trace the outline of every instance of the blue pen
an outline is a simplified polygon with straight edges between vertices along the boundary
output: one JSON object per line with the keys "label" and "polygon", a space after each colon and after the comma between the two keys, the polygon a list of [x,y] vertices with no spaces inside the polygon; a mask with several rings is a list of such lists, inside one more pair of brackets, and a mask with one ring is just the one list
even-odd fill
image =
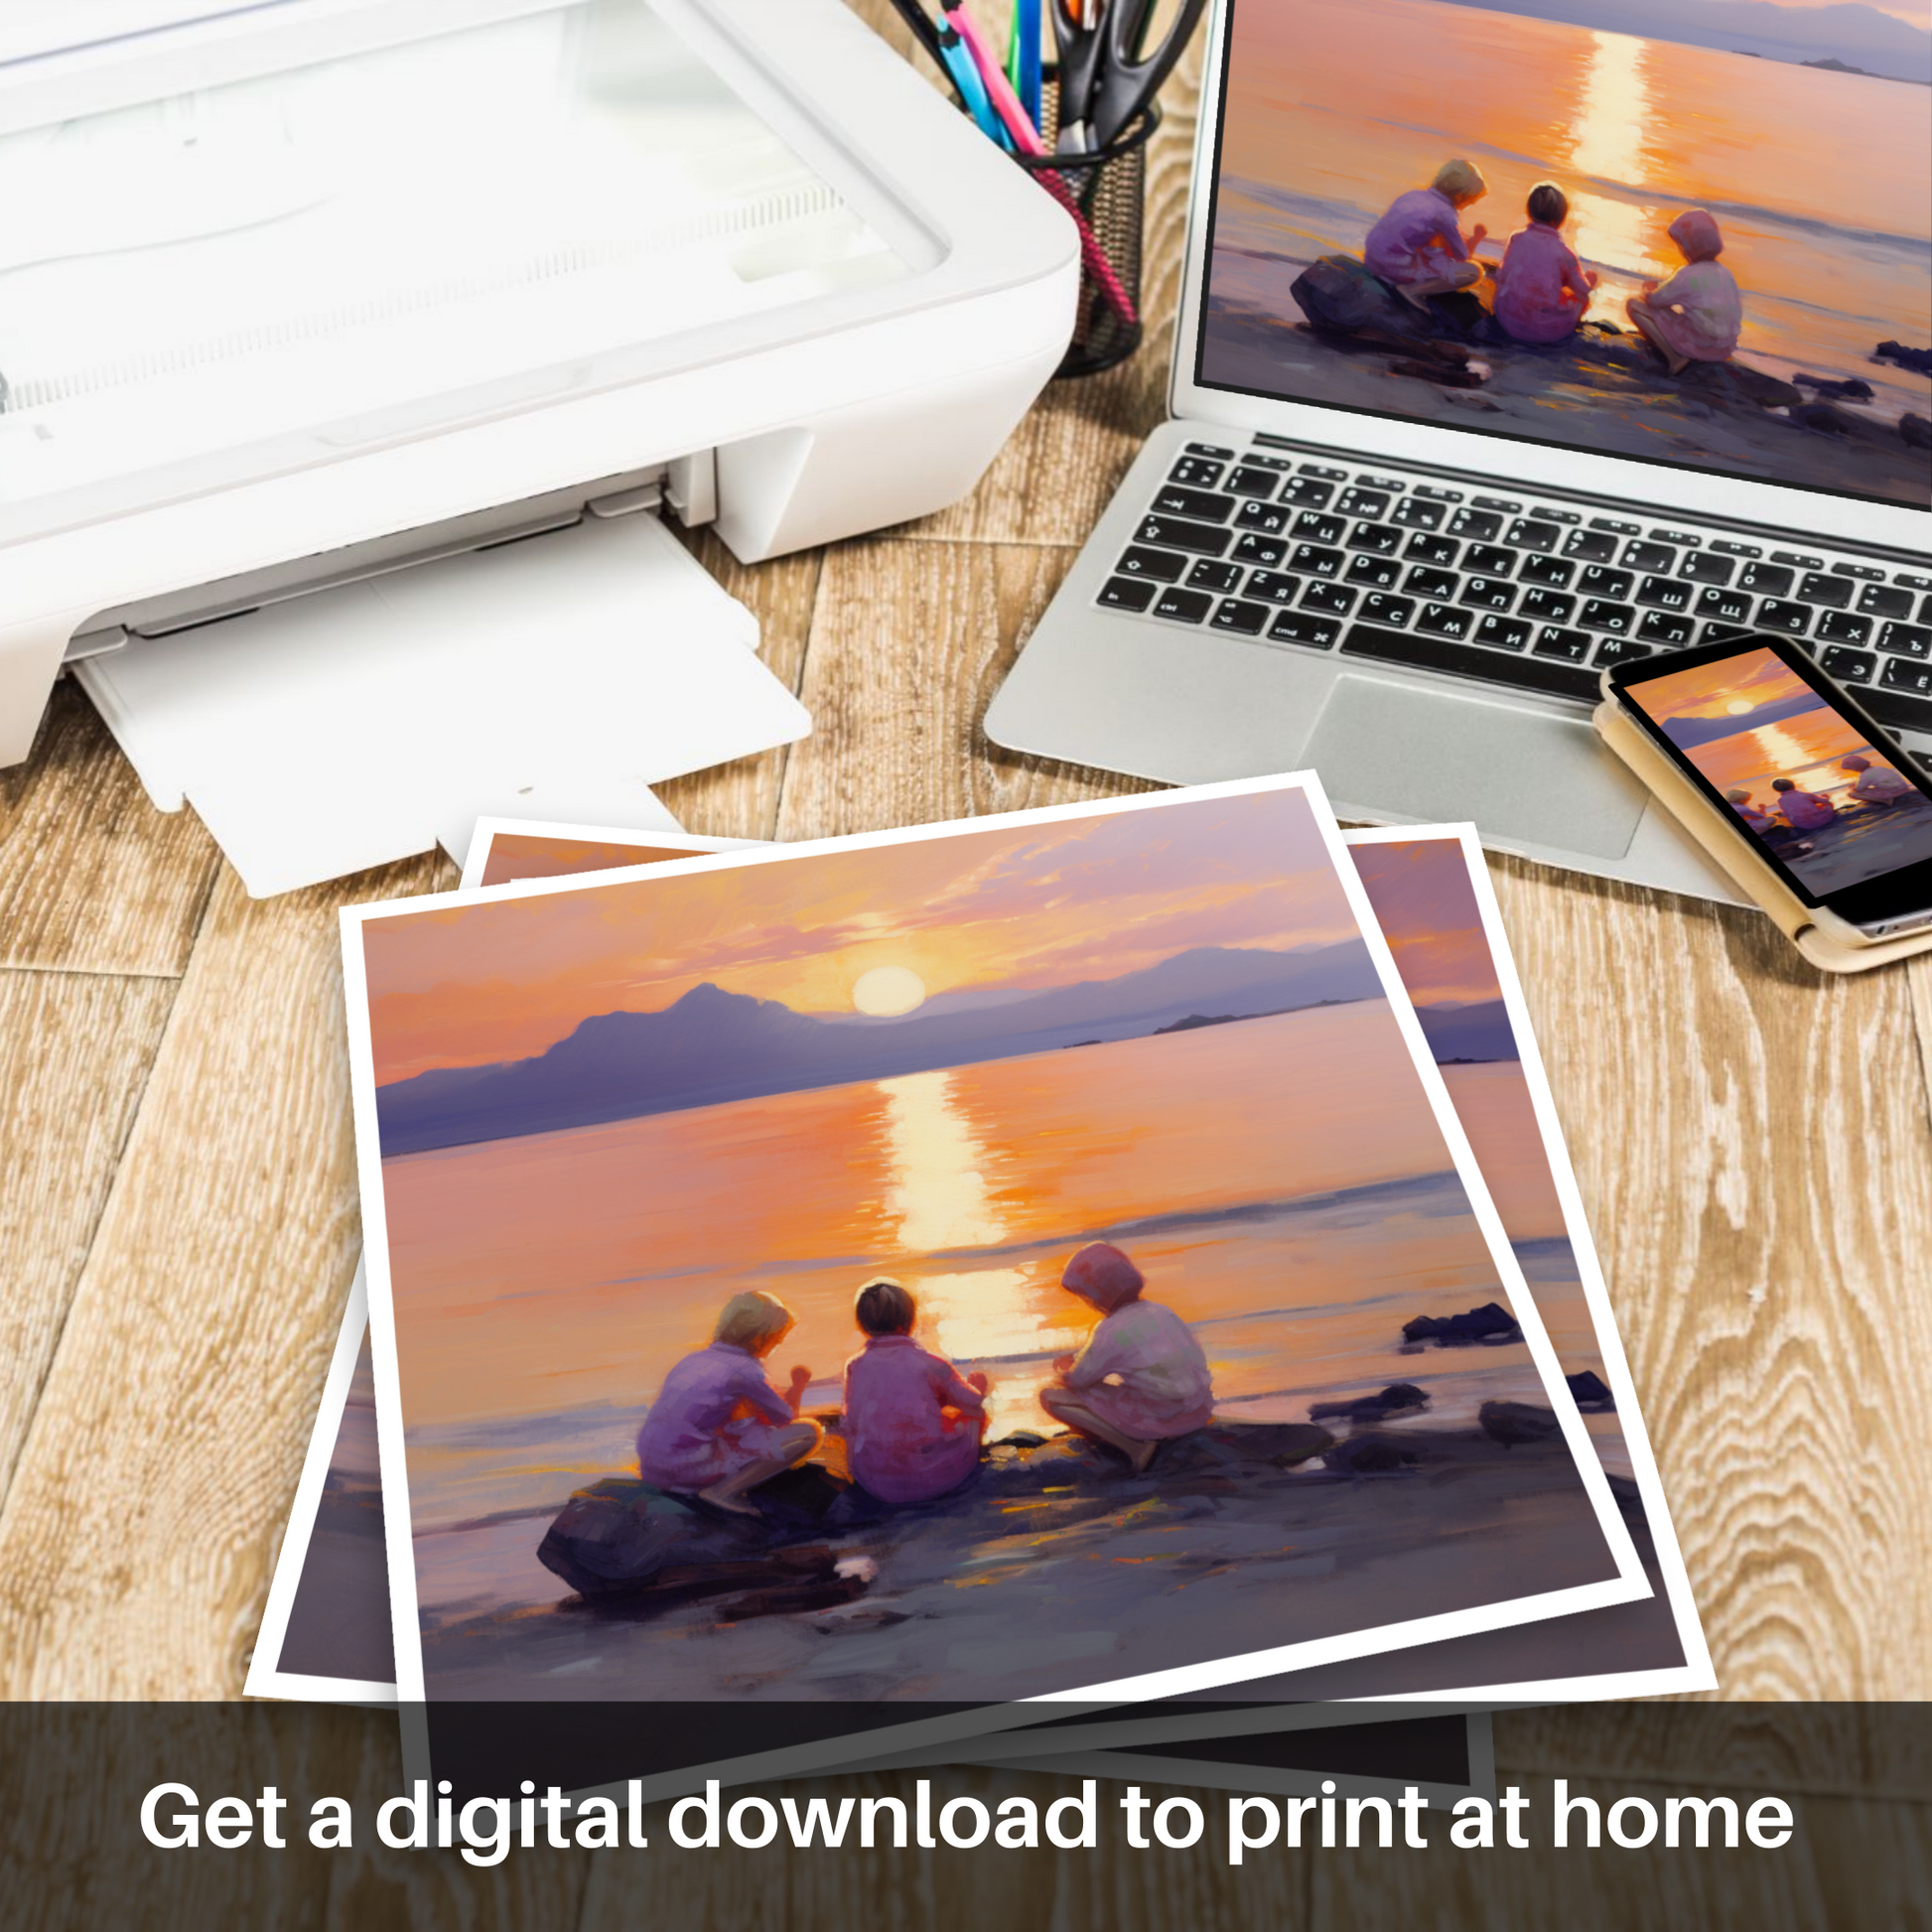
{"label": "blue pen", "polygon": [[938,47],[941,60],[962,101],[983,132],[1009,150],[1011,142],[1004,125],[994,108],[974,60],[955,28],[943,21],[938,28]]}
{"label": "blue pen", "polygon": [[1041,124],[1041,0],[1015,0],[1013,20],[1018,58],[1012,79],[1023,108],[1035,128]]}

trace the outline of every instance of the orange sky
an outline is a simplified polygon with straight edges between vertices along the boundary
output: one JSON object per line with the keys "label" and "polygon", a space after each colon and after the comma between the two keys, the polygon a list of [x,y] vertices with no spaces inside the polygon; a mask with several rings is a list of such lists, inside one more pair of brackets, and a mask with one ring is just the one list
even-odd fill
{"label": "orange sky", "polygon": [[493,837],[481,884],[488,886],[524,880],[566,876],[693,856],[687,849],[653,847],[646,838],[635,845],[550,837],[519,833],[499,833]]}
{"label": "orange sky", "polygon": [[693,874],[683,868],[630,882],[373,919],[362,926],[378,1085],[427,1070],[527,1056],[565,1036],[586,1017],[616,1010],[660,1010],[702,981],[815,1012],[850,1012],[852,987],[862,973],[886,964],[910,968],[933,994],[992,986],[1040,989],[1126,974],[1196,945],[1288,947],[1342,939],[1357,930],[1305,797],[1287,790],[1096,814],[1053,824],[987,830]]}
{"label": "orange sky", "polygon": [[1350,851],[1410,997],[1419,1006],[1447,1001],[1481,1002],[1501,996],[1460,843],[1451,838],[1354,846]]}
{"label": "orange sky", "polygon": [[1746,703],[1752,709],[1809,693],[1809,687],[1770,649],[1758,649],[1743,655],[1688,669],[1645,682],[1632,692],[1655,719],[1713,718],[1727,715],[1733,703]]}

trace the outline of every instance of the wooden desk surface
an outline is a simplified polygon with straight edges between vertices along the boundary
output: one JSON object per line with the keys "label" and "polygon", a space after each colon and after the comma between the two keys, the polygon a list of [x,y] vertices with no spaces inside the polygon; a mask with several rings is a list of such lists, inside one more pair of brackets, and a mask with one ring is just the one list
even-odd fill
{"label": "wooden desk surface", "polygon": [[[359,1240],[339,995],[338,905],[451,886],[448,862],[428,858],[262,903],[249,900],[192,813],[159,815],[77,689],[60,686],[32,759],[0,777],[0,1698],[205,1699],[237,1697]],[[1497,859],[1491,864],[1726,1700],[1932,1698],[1932,1440],[1921,1406],[1932,1377],[1932,960],[1840,981],[1813,973],[1759,917]],[[747,570],[701,534],[695,548],[762,619],[764,657],[810,707],[816,732],[799,746],[664,786],[665,801],[695,831],[792,840],[1112,794],[1130,781],[995,752],[977,721],[1144,433],[1161,415],[1192,131],[1191,80],[1172,91],[1148,191],[1150,340],[1128,368],[1049,390],[971,499],[925,521]],[[1171,1857],[1162,1894],[1173,1907],[1192,1885],[1201,1922],[1326,1923],[1369,1878],[1259,1880]],[[1502,1773],[1565,1770],[1562,1714],[1497,1721]],[[716,1875],[655,1899],[723,1902]],[[1387,1877],[1391,1908],[1414,1883]]]}

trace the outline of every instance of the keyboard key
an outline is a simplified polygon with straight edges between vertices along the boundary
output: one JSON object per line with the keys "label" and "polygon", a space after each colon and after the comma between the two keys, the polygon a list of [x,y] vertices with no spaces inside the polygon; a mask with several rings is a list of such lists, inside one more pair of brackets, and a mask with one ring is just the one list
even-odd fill
{"label": "keyboard key", "polygon": [[1918,614],[1918,622],[1926,624],[1932,624],[1932,595],[1928,595],[1921,604]]}
{"label": "keyboard key", "polygon": [[1908,730],[1932,734],[1932,700],[1869,686],[1860,691],[1860,701],[1865,710],[1881,723],[1895,730]]}
{"label": "keyboard key", "polygon": [[1867,582],[1883,584],[1885,580],[1884,572],[1876,567],[1842,561],[1833,564],[1831,568],[1834,574]]}
{"label": "keyboard key", "polygon": [[1193,487],[1212,488],[1220,483],[1224,473],[1224,467],[1222,463],[1198,457],[1183,456],[1169,473],[1170,482]]}
{"label": "keyboard key", "polygon": [[1321,578],[1338,577],[1344,561],[1343,553],[1339,550],[1323,548],[1306,542],[1295,545],[1288,561],[1291,569]]}
{"label": "keyboard key", "polygon": [[1753,562],[1746,565],[1738,581],[1738,588],[1773,597],[1783,597],[1788,593],[1794,581],[1794,574],[1791,570],[1760,562]]}
{"label": "keyboard key", "polygon": [[1905,692],[1921,696],[1932,695],[1932,661],[1915,661],[1895,657],[1885,660],[1879,681],[1886,690]]}
{"label": "keyboard key", "polygon": [[1815,634],[1819,640],[1860,646],[1867,641],[1872,621],[1869,618],[1839,612],[1827,612],[1821,616]]}
{"label": "keyboard key", "polygon": [[1884,619],[1905,619],[1911,616],[1914,599],[1909,591],[1867,584],[1860,593],[1856,608],[1860,613]]}
{"label": "keyboard key", "polygon": [[1693,552],[1684,556],[1678,573],[1691,583],[1724,586],[1729,583],[1736,567],[1730,558],[1704,552]]}
{"label": "keyboard key", "polygon": [[1593,598],[1585,602],[1578,616],[1579,624],[1594,630],[1609,632],[1619,636],[1627,635],[1634,628],[1635,613],[1631,607],[1603,599]]}
{"label": "keyboard key", "polygon": [[1585,594],[1603,598],[1622,599],[1629,595],[1634,579],[1628,572],[1592,565],[1584,569],[1577,585],[1578,590]]}
{"label": "keyboard key", "polygon": [[1844,610],[1850,606],[1856,586],[1844,577],[1808,572],[1800,582],[1796,596],[1804,602],[1834,610]]}
{"label": "keyboard key", "polygon": [[1185,581],[1190,588],[1200,588],[1220,594],[1230,593],[1238,587],[1243,575],[1241,566],[1233,562],[1199,559],[1188,572]]}
{"label": "keyboard key", "polygon": [[1382,661],[1449,672],[1504,685],[1590,700],[1598,695],[1598,680],[1587,668],[1545,657],[1506,654],[1444,636],[1386,630],[1360,622],[1351,626],[1342,644],[1343,652]]}
{"label": "keyboard key", "polygon": [[1682,580],[1658,576],[1645,577],[1638,589],[1635,601],[1642,606],[1660,611],[1677,612],[1687,611],[1691,605],[1694,587]]}
{"label": "keyboard key", "polygon": [[1454,598],[1458,585],[1458,579],[1451,573],[1419,565],[1411,569],[1404,585],[1405,590],[1427,599],[1446,600]]}
{"label": "keyboard key", "polygon": [[1565,542],[1563,552],[1565,556],[1587,563],[1604,563],[1616,556],[1619,546],[1615,538],[1603,531],[1591,529],[1580,529],[1571,531]]}
{"label": "keyboard key", "polygon": [[1772,551],[1771,556],[1773,563],[1792,566],[1802,570],[1824,570],[1824,559],[1806,554],[1783,551]]}
{"label": "keyboard key", "polygon": [[1534,654],[1559,658],[1573,662],[1582,662],[1587,655],[1591,640],[1587,632],[1555,625],[1546,625],[1539,632],[1533,647]]}
{"label": "keyboard key", "polygon": [[1465,506],[1456,510],[1449,525],[1449,532],[1454,535],[1484,541],[1492,539],[1503,526],[1503,517],[1495,512]]}
{"label": "keyboard key", "polygon": [[1364,599],[1360,614],[1363,621],[1392,627],[1406,626],[1411,621],[1416,608],[1413,601],[1405,597],[1373,593]]}
{"label": "keyboard key", "polygon": [[1257,570],[1250,575],[1246,589],[1247,596],[1278,605],[1292,604],[1306,580],[1290,574],[1266,570]]}
{"label": "keyboard key", "polygon": [[1651,652],[1647,646],[1635,642],[1627,638],[1611,637],[1598,644],[1593,659],[1595,665],[1602,667],[1649,656]]}
{"label": "keyboard key", "polygon": [[1462,493],[1456,490],[1426,484],[1416,484],[1413,493],[1414,495],[1435,500],[1447,504],[1454,504],[1462,501]]}
{"label": "keyboard key", "polygon": [[1479,622],[1475,634],[1476,641],[1484,645],[1513,651],[1525,648],[1530,640],[1534,626],[1518,618],[1492,615],[1483,616]]}
{"label": "keyboard key", "polygon": [[1116,567],[1117,574],[1132,577],[1145,577],[1161,582],[1177,582],[1188,568],[1185,556],[1142,548],[1130,548],[1121,558]]}
{"label": "keyboard key", "polygon": [[1159,587],[1155,582],[1144,579],[1136,580],[1117,576],[1110,578],[1103,586],[1096,601],[1104,606],[1136,612],[1145,612],[1153,601]]}
{"label": "keyboard key", "polygon": [[1267,634],[1273,638],[1318,648],[1332,647],[1343,628],[1337,620],[1300,612],[1285,612],[1276,617]]}
{"label": "keyboard key", "polygon": [[1705,622],[1702,628],[1699,641],[1706,644],[1740,640],[1753,634],[1751,625],[1731,622]]}
{"label": "keyboard key", "polygon": [[1399,492],[1406,486],[1401,481],[1367,473],[1359,473],[1355,479],[1356,484],[1364,488],[1384,491],[1393,494]]}
{"label": "keyboard key", "polygon": [[1932,652],[1932,628],[1889,621],[1881,627],[1877,642],[1883,651],[1924,659]]}
{"label": "keyboard key", "polygon": [[1642,618],[1635,634],[1647,642],[1668,646],[1684,645],[1691,641],[1696,627],[1693,619],[1676,612],[1651,611]]}
{"label": "keyboard key", "polygon": [[1866,681],[1871,676],[1876,660],[1872,652],[1843,647],[1834,647],[1823,652],[1820,659],[1821,667],[1827,675],[1843,682],[1854,683]]}
{"label": "keyboard key", "polygon": [[1518,574],[1519,581],[1559,589],[1568,588],[1578,567],[1572,562],[1557,557],[1533,555],[1523,558]]}
{"label": "keyboard key", "polygon": [[1494,510],[1513,515],[1523,507],[1518,501],[1483,495],[1477,495],[1471,499],[1474,505],[1481,509]]}
{"label": "keyboard key", "polygon": [[1295,519],[1291,534],[1298,538],[1323,544],[1334,544],[1340,540],[1347,528],[1345,520],[1337,515],[1305,511]]}
{"label": "keyboard key", "polygon": [[1208,594],[1171,586],[1162,590],[1154,607],[1154,615],[1182,622],[1199,623],[1207,618],[1214,602]]}
{"label": "keyboard key", "polygon": [[1463,553],[1462,565],[1464,569],[1487,577],[1506,578],[1510,575],[1517,560],[1515,552],[1500,546],[1481,543],[1471,543]]}
{"label": "keyboard key", "polygon": [[1260,635],[1271,614],[1270,607],[1265,604],[1234,599],[1226,599],[1217,607],[1213,619],[1213,627],[1246,635]]}
{"label": "keyboard key", "polygon": [[1223,488],[1238,495],[1266,500],[1273,499],[1283,483],[1280,475],[1269,469],[1244,465],[1234,469],[1226,478]]}
{"label": "keyboard key", "polygon": [[1282,486],[1280,500],[1301,507],[1320,509],[1326,506],[1334,494],[1332,483],[1303,476],[1292,480]]}
{"label": "keyboard key", "polygon": [[1230,532],[1225,528],[1162,515],[1148,515],[1143,521],[1136,533],[1137,542],[1201,555],[1220,556],[1225,553],[1231,540]]}
{"label": "keyboard key", "polygon": [[1932,592],[1932,578],[1904,572],[1898,572],[1893,574],[1892,583],[1911,590]]}
{"label": "keyboard key", "polygon": [[1477,621],[1474,613],[1439,603],[1427,603],[1417,621],[1417,627],[1434,635],[1456,639],[1468,637]]}
{"label": "keyboard key", "polygon": [[1749,621],[1752,601],[1750,597],[1737,591],[1711,586],[1700,591],[1696,607],[1697,615],[1727,625],[1743,625]]}
{"label": "keyboard key", "polygon": [[1231,461],[1237,452],[1229,448],[1198,442],[1189,442],[1184,447],[1187,453],[1194,455],[1222,461]]}
{"label": "keyboard key", "polygon": [[1563,533],[1556,523],[1534,518],[1518,518],[1508,529],[1506,540],[1511,545],[1534,552],[1547,552],[1554,549]]}
{"label": "keyboard key", "polygon": [[1542,505],[1534,505],[1530,512],[1531,517],[1562,525],[1577,525],[1581,520],[1579,513],[1570,510],[1560,509]]}
{"label": "keyboard key", "polygon": [[1811,614],[1808,606],[1791,601],[1767,597],[1761,602],[1756,615],[1756,621],[1759,627],[1802,636],[1808,628]]}
{"label": "keyboard key", "polygon": [[1513,586],[1491,578],[1475,577],[1464,582],[1458,601],[1462,604],[1492,611],[1507,611],[1513,606],[1516,593]]}
{"label": "keyboard key", "polygon": [[1371,552],[1380,555],[1394,555],[1400,547],[1402,540],[1402,530],[1391,524],[1358,523],[1347,538],[1347,547],[1354,550]]}
{"label": "keyboard key", "polygon": [[1248,498],[1242,502],[1235,521],[1241,528],[1255,530],[1268,534],[1279,534],[1287,528],[1292,516],[1291,510],[1285,506],[1266,502],[1255,498]]}
{"label": "keyboard key", "polygon": [[1232,555],[1241,562],[1272,567],[1280,564],[1287,555],[1288,545],[1284,542],[1250,532],[1241,534],[1235,544]]}
{"label": "keyboard key", "polygon": [[1337,585],[1317,582],[1310,584],[1302,598],[1300,609],[1344,617],[1352,608],[1358,595],[1355,591]]}
{"label": "keyboard key", "polygon": [[1453,565],[1461,546],[1449,537],[1419,532],[1410,539],[1403,554],[1412,561],[1439,566]]}
{"label": "keyboard key", "polygon": [[1385,490],[1352,486],[1343,491],[1334,508],[1343,515],[1378,519],[1386,512],[1391,495]]}
{"label": "keyboard key", "polygon": [[1442,503],[1413,494],[1396,505],[1392,519],[1397,524],[1409,528],[1433,531],[1440,529],[1446,513],[1446,506]]}
{"label": "keyboard key", "polygon": [[1641,526],[1627,521],[1600,516],[1590,518],[1589,528],[1594,531],[1610,533],[1621,536],[1637,536],[1642,534]]}
{"label": "keyboard key", "polygon": [[[1249,466],[1271,470],[1285,477],[1295,468],[1291,460],[1286,458],[1250,450],[1242,460]],[[1315,471],[1310,466],[1304,465],[1303,470],[1308,473],[1317,475],[1342,474]]]}
{"label": "keyboard key", "polygon": [[1335,482],[1347,482],[1348,473],[1341,469],[1310,463],[1303,463],[1298,466],[1300,476]]}
{"label": "keyboard key", "polygon": [[1163,486],[1156,494],[1152,507],[1156,512],[1194,518],[1211,522],[1224,522],[1233,514],[1236,498],[1227,494],[1210,492],[1171,483]]}
{"label": "keyboard key", "polygon": [[1713,550],[1735,558],[1754,559],[1762,556],[1762,551],[1758,547],[1726,539],[1715,539],[1711,546]]}
{"label": "keyboard key", "polygon": [[1655,573],[1670,571],[1677,560],[1677,550],[1669,545],[1648,541],[1631,541],[1624,549],[1622,563],[1632,570]]}
{"label": "keyboard key", "polygon": [[1670,528],[1652,528],[1648,534],[1651,541],[1671,545],[1696,547],[1703,541],[1698,535]]}
{"label": "keyboard key", "polygon": [[1518,607],[1519,615],[1535,621],[1561,624],[1569,620],[1575,609],[1575,599],[1567,595],[1536,587],[1525,593]]}
{"label": "keyboard key", "polygon": [[1357,555],[1349,565],[1345,581],[1351,584],[1367,586],[1378,589],[1388,589],[1395,585],[1401,573],[1401,565],[1394,558]]}

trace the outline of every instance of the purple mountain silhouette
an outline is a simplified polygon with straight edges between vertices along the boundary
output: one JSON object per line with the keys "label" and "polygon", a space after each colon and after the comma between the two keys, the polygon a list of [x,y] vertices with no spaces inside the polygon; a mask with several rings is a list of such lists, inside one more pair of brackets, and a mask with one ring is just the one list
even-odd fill
{"label": "purple mountain silhouette", "polygon": [[1363,941],[1354,939],[1293,954],[1258,948],[1197,948],[1119,978],[1046,991],[1014,1003],[863,1028],[813,1019],[790,1008],[702,984],[658,1012],[616,1012],[590,1018],[545,1052],[523,1060],[425,1073],[378,1089],[377,1110],[384,1156],[716,1104],[744,1098],[1026,1054],[1080,1042],[1137,1036],[1199,1011],[1248,1016],[1335,1001],[1381,997],[1382,987]]}
{"label": "purple mountain silhouette", "polygon": [[1794,717],[1809,711],[1825,708],[1823,699],[1813,693],[1805,692],[1791,698],[1770,702],[1742,715],[1712,718],[1695,717],[1670,719],[1661,725],[1664,735],[1683,751]]}
{"label": "purple mountain silhouette", "polygon": [[1439,1063],[1459,1060],[1515,1060],[1520,1058],[1503,1001],[1499,999],[1474,1003],[1448,1003],[1418,1008],[1418,1016],[1433,1055]]}

